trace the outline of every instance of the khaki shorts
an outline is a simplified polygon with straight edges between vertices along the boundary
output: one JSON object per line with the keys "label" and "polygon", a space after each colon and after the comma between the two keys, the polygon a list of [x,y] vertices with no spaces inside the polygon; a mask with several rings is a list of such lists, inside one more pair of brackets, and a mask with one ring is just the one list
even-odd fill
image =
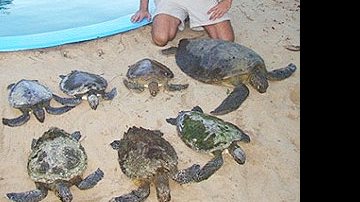
{"label": "khaki shorts", "polygon": [[179,26],[179,30],[184,30],[185,25],[184,24],[185,19],[189,16],[190,24],[190,28],[194,30],[203,30],[202,26],[210,25],[218,23],[224,21],[231,19],[227,13],[222,17],[215,20],[209,20],[210,14],[206,14],[211,8],[218,4],[218,0],[155,0],[156,9],[154,17],[158,14],[166,14],[178,18],[181,22]]}

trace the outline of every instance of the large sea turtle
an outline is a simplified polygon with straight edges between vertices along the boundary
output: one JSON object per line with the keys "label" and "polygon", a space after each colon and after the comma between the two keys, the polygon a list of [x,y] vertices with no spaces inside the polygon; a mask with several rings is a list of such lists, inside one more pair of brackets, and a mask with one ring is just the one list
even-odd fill
{"label": "large sea turtle", "polygon": [[[16,118],[11,119],[3,118],[2,121],[3,124],[12,127],[23,125],[25,123],[30,119],[30,112],[33,112],[38,121],[44,122],[45,116],[45,112],[43,108],[45,108],[46,112],[50,114],[58,115],[66,112],[72,109],[72,106],[66,106],[55,108],[50,106],[50,102],[53,98],[55,96],[49,88],[41,84],[36,80],[29,80],[23,79],[15,83],[11,84],[7,87],[10,91],[8,98],[10,105],[14,108],[19,109],[22,113],[22,115]],[[66,98],[60,98],[65,99]]]}
{"label": "large sea turtle", "polygon": [[65,93],[71,96],[74,96],[73,100],[67,99],[65,100],[58,97],[54,97],[57,101],[65,105],[75,106],[75,105],[79,104],[82,98],[87,99],[89,104],[92,109],[96,110],[99,103],[99,96],[106,100],[111,100],[115,97],[117,93],[116,88],[114,88],[109,92],[105,92],[108,85],[107,81],[99,75],[86,72],[82,71],[75,70],[70,73],[66,75],[60,75],[61,81],[59,85],[61,90]]}
{"label": "large sea turtle", "polygon": [[53,190],[62,202],[70,202],[73,198],[69,188],[73,185],[75,185],[82,190],[89,189],[93,187],[103,178],[104,174],[100,169],[98,169],[83,180],[81,176],[87,167],[87,156],[83,147],[79,142],[81,136],[79,131],[70,134],[59,128],[54,127],[46,131],[38,140],[34,139],[31,146],[32,151],[29,157],[27,168],[29,176],[36,183],[36,189],[31,191],[19,193],[6,193],[7,198],[13,201],[24,202],[33,202],[42,200],[47,196],[48,190]]}
{"label": "large sea turtle", "polygon": [[207,179],[217,171],[223,164],[222,152],[227,149],[237,163],[244,164],[246,159],[245,153],[236,142],[241,142],[250,143],[250,137],[234,124],[230,123],[211,115],[205,114],[199,106],[195,106],[191,111],[181,111],[176,118],[169,118],[165,121],[173,125],[176,125],[178,134],[185,144],[189,147],[200,152],[210,153],[214,155],[212,159],[202,167],[195,180],[196,181],[201,181]]}
{"label": "large sea turtle", "polygon": [[169,142],[162,138],[163,133],[157,130],[152,130],[141,128],[133,127],[128,129],[121,140],[116,140],[111,143],[112,148],[118,151],[118,160],[122,171],[125,175],[134,180],[139,187],[131,192],[115,198],[111,199],[112,202],[137,202],[145,200],[150,193],[150,185],[153,181],[155,185],[157,196],[159,201],[170,201],[171,198],[169,186],[169,177],[181,184],[192,182],[199,170],[199,165],[194,165],[186,169],[179,171],[177,167],[178,159],[176,152]]}
{"label": "large sea turtle", "polygon": [[267,71],[264,61],[257,53],[250,49],[237,43],[214,39],[181,39],[177,48],[172,47],[161,51],[165,54],[171,54],[175,52],[176,63],[184,73],[193,78],[202,82],[210,84],[223,84],[232,86],[235,88],[222,103],[214,110],[210,114],[219,115],[225,114],[237,109],[248,96],[249,90],[245,84],[250,83],[259,93],[265,93],[268,87],[268,80],[274,80],[276,81],[285,79],[292,75],[296,70],[296,66],[291,63],[284,68]]}
{"label": "large sea turtle", "polygon": [[161,63],[155,60],[146,58],[139,61],[132,65],[130,65],[126,75],[128,78],[123,80],[125,86],[129,89],[135,90],[135,92],[143,92],[147,87],[149,90],[151,95],[156,96],[159,91],[159,87],[162,86],[169,91],[179,91],[187,88],[189,84],[169,84],[168,81],[174,77],[173,72],[167,67]]}

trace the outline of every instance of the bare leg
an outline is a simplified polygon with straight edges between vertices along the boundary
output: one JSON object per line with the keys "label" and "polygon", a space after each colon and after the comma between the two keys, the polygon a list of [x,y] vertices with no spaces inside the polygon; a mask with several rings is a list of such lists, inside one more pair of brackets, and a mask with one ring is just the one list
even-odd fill
{"label": "bare leg", "polygon": [[154,17],[154,20],[152,26],[152,38],[155,44],[159,46],[164,46],[170,41],[174,39],[176,35],[180,21],[179,19],[169,15],[165,14],[159,14]]}
{"label": "bare leg", "polygon": [[231,24],[229,20],[225,20],[227,21],[220,22],[216,24],[208,25],[204,26],[204,28],[210,37],[214,39],[220,39],[228,41],[234,41],[234,32]]}

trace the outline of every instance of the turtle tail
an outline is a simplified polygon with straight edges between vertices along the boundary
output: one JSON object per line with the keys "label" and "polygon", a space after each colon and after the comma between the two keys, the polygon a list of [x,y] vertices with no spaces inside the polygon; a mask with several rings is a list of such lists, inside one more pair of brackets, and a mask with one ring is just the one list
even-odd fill
{"label": "turtle tail", "polygon": [[268,72],[266,76],[268,80],[279,81],[285,79],[289,77],[296,71],[297,67],[292,63],[290,63],[290,64],[283,68],[273,70],[273,71]]}

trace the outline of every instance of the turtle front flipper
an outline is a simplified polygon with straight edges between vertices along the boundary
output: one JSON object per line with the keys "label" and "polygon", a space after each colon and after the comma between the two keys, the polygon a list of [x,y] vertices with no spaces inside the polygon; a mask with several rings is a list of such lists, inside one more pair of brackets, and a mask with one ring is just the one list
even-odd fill
{"label": "turtle front flipper", "polygon": [[235,87],[235,88],[216,109],[210,112],[211,114],[216,115],[223,115],[233,111],[239,108],[240,106],[248,96],[249,94],[249,89],[243,84],[239,84],[239,85]]}
{"label": "turtle front flipper", "polygon": [[72,193],[71,193],[69,188],[66,184],[62,183],[59,183],[55,185],[55,193],[57,197],[59,197],[62,202],[71,202],[73,198]]}
{"label": "turtle front flipper", "polygon": [[223,161],[222,152],[220,151],[215,151],[213,152],[214,156],[210,161],[203,166],[198,174],[195,179],[196,182],[199,182],[207,179],[217,171],[223,165]]}
{"label": "turtle front flipper", "polygon": [[49,105],[44,107],[46,108],[45,109],[47,113],[54,115],[59,115],[69,111],[75,107],[73,106],[65,106],[57,108],[52,107]]}
{"label": "turtle front flipper", "polygon": [[246,155],[244,151],[242,150],[240,146],[235,143],[233,143],[229,146],[228,150],[231,155],[238,164],[244,164],[246,160]]}
{"label": "turtle front flipper", "polygon": [[123,82],[126,87],[131,90],[133,90],[138,93],[140,93],[144,91],[145,89],[145,87],[144,86],[134,82],[129,81],[125,79],[124,78]]}
{"label": "turtle front flipper", "polygon": [[143,201],[149,196],[150,192],[150,183],[146,182],[145,182],[137,189],[127,194],[117,197],[111,199],[110,202],[139,202]]}
{"label": "turtle front flipper", "polygon": [[76,185],[78,188],[82,190],[89,189],[95,186],[104,176],[104,174],[102,170],[98,168],[96,171],[91,174],[81,181]]}
{"label": "turtle front flipper", "polygon": [[31,191],[18,193],[7,193],[6,196],[9,200],[19,202],[36,202],[40,201],[46,197],[48,193],[48,191],[46,188],[38,189],[40,188]]}
{"label": "turtle front flipper", "polygon": [[278,81],[281,80],[285,79],[289,77],[296,71],[296,67],[295,64],[291,63],[289,65],[283,68],[273,70],[273,71],[268,72],[266,76],[268,80]]}
{"label": "turtle front flipper", "polygon": [[188,88],[189,84],[169,84],[165,86],[168,91],[180,91]]}
{"label": "turtle front flipper", "polygon": [[26,123],[30,118],[29,112],[27,111],[23,111],[23,114],[20,116],[16,118],[11,119],[3,118],[2,121],[3,124],[8,126],[13,127],[20,126]]}
{"label": "turtle front flipper", "polygon": [[111,91],[106,93],[106,91],[102,96],[102,98],[105,100],[111,100],[117,95],[117,91],[116,88],[113,88]]}
{"label": "turtle front flipper", "polygon": [[160,173],[155,176],[155,185],[158,201],[165,201],[163,202],[169,201],[171,200],[171,196],[170,192],[168,175],[165,173]]}
{"label": "turtle front flipper", "polygon": [[73,98],[65,98],[58,96],[54,94],[53,95],[53,99],[63,105],[68,106],[76,106],[80,104],[82,100],[81,97]]}
{"label": "turtle front flipper", "polygon": [[173,177],[172,175],[172,179],[180,184],[185,184],[191,182],[193,182],[196,178],[196,177],[200,171],[200,165],[196,164],[195,164],[190,167],[182,170],[179,170]]}

